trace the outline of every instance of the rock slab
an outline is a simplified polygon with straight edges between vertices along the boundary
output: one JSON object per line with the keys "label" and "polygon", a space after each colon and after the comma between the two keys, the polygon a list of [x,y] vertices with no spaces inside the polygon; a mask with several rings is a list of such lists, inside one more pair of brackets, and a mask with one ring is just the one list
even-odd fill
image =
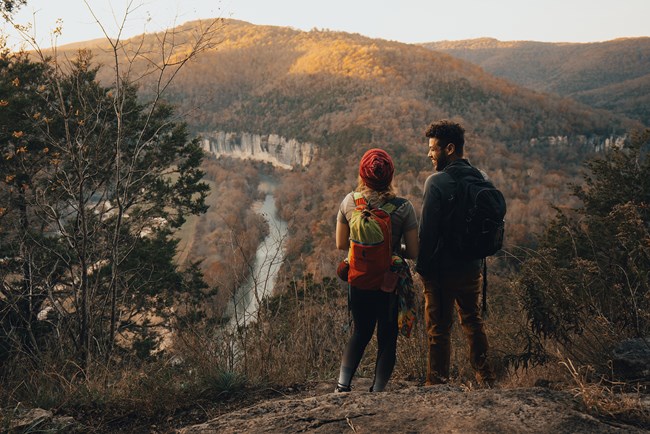
{"label": "rock slab", "polygon": [[468,391],[455,386],[442,385],[425,387],[412,386],[396,391],[381,393],[360,392],[344,393],[331,393],[300,399],[281,399],[263,402],[248,408],[223,415],[206,423],[180,429],[181,434],[236,433],[297,433],[301,432],[330,433],[352,432],[357,433],[379,433],[388,432],[411,433],[571,433],[635,433],[648,432],[631,426],[603,422],[581,411],[578,403],[570,394],[543,388],[475,390]]}
{"label": "rock slab", "polygon": [[636,381],[650,385],[650,337],[625,340],[621,343],[613,350],[612,367],[615,376],[626,381]]}

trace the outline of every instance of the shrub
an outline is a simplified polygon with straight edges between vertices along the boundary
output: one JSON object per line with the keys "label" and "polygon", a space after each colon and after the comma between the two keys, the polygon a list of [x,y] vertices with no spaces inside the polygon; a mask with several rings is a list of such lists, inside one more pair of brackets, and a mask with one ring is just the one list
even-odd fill
{"label": "shrub", "polygon": [[609,149],[603,157],[587,162],[589,173],[584,176],[584,185],[575,187],[575,194],[583,203],[578,209],[557,209],[557,216],[547,228],[538,251],[530,253],[522,266],[517,285],[532,336],[558,344],[560,357],[570,359],[582,366],[593,366],[602,373],[607,371],[610,350],[619,341],[628,337],[645,337],[650,331],[650,177],[650,161],[647,157],[647,147],[650,134],[649,130],[644,133],[635,135],[631,143],[622,148]]}

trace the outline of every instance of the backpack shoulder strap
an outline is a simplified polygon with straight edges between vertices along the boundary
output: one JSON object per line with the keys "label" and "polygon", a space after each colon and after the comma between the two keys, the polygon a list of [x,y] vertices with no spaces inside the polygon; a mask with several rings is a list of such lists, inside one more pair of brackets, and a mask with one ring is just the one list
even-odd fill
{"label": "backpack shoulder strap", "polygon": [[381,208],[389,214],[391,214],[405,203],[406,203],[407,199],[399,197],[395,197],[382,205]]}
{"label": "backpack shoulder strap", "polygon": [[443,172],[449,175],[452,179],[458,183],[462,183],[467,175],[471,174],[481,180],[486,180],[482,172],[477,168],[468,163],[468,167],[449,166],[444,169],[443,168]]}
{"label": "backpack shoulder strap", "polygon": [[365,198],[362,193],[354,191],[353,192],[353,196],[355,204],[355,206],[366,205],[368,204]]}
{"label": "backpack shoulder strap", "polygon": [[[403,205],[407,200],[404,198],[396,197],[384,203],[384,204],[378,207],[390,214]],[[365,206],[369,205],[362,193],[354,191],[353,196],[356,207],[361,205]]]}

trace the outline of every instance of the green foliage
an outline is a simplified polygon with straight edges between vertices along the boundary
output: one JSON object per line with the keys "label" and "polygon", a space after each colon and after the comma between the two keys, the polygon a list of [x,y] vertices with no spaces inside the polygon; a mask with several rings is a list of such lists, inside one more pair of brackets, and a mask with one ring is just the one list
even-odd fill
{"label": "green foliage", "polygon": [[650,131],[635,135],[632,142],[621,149],[610,149],[603,158],[590,161],[586,166],[591,170],[585,177],[584,185],[576,187],[575,193],[582,201],[582,206],[574,210],[558,210],[558,215],[548,227],[539,250],[531,254],[522,267],[518,283],[532,333],[536,336],[557,342],[574,360],[602,367],[606,361],[603,357],[615,342],[628,337],[645,337],[650,331],[650,210],[650,159],[646,158]]}
{"label": "green foliage", "polygon": [[[650,205],[650,161],[647,157],[650,132],[646,131],[645,133],[634,133],[630,144],[622,149],[614,149],[606,153],[605,158],[595,159],[586,164],[591,173],[585,177],[585,185],[576,187],[575,192],[576,196],[582,200],[584,204],[583,214],[597,218],[604,218],[617,206],[626,204],[641,205]],[[643,216],[646,222],[649,216],[646,212]]]}
{"label": "green foliage", "polygon": [[65,70],[48,60],[33,63],[25,53],[0,53],[0,173],[0,246],[3,250],[0,307],[0,357],[8,359],[10,355],[40,360],[48,352],[59,351],[87,366],[93,354],[109,358],[121,332],[128,332],[141,359],[149,357],[160,338],[153,335],[148,323],[150,315],[168,318],[171,306],[180,301],[194,304],[208,295],[197,268],[179,271],[174,261],[178,242],[172,239],[173,231],[183,223],[186,215],[206,212],[205,198],[210,187],[201,181],[203,173],[199,168],[203,154],[197,139],[190,139],[185,124],[175,121],[172,107],[156,101],[142,105],[133,86],[125,82],[115,89],[101,86],[90,53],[81,51]]}
{"label": "green foliage", "polygon": [[243,390],[247,384],[247,380],[245,376],[237,372],[229,370],[225,370],[217,368],[213,368],[204,373],[199,377],[198,385],[203,391],[202,396],[213,398],[232,395]]}
{"label": "green foliage", "polygon": [[155,351],[159,344],[159,337],[151,332],[147,334],[139,334],[134,340],[132,346],[134,352],[136,357],[141,360],[152,360]]}

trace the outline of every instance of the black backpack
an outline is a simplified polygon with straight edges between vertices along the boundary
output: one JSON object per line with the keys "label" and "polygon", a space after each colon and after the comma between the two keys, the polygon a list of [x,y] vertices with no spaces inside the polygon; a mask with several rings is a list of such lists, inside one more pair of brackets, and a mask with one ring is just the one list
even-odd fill
{"label": "black backpack", "polygon": [[463,260],[469,260],[482,259],[495,254],[503,246],[506,209],[506,204],[504,196],[490,181],[486,180],[479,170],[471,166],[452,165],[443,169],[457,182],[453,210],[450,215],[449,228],[445,237],[445,246],[453,257]]}
{"label": "black backpack", "polygon": [[504,196],[490,181],[486,180],[479,170],[469,165],[452,165],[444,169],[457,183],[456,189],[453,200],[453,208],[448,217],[444,238],[445,249],[455,258],[463,260],[470,260],[483,259],[483,265],[482,314],[487,316],[487,262],[485,258],[494,254],[502,248],[504,237],[506,204]]}

